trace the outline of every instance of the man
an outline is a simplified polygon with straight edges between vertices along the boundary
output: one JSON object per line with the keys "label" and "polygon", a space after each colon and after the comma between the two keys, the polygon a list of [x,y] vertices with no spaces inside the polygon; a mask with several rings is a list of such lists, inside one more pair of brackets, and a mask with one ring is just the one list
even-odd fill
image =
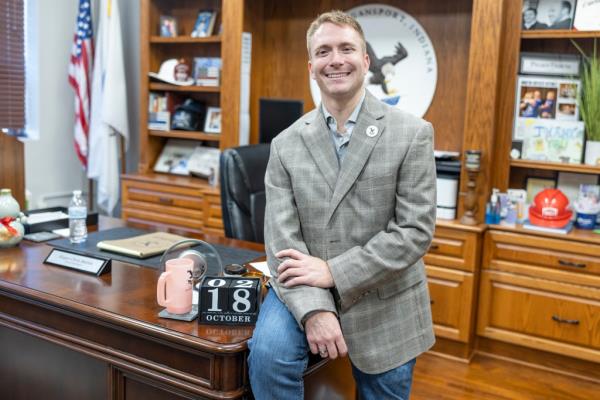
{"label": "man", "polygon": [[537,10],[534,8],[526,8],[523,12],[522,24],[522,28],[526,30],[544,29],[548,29],[547,25],[537,21]]}
{"label": "man", "polygon": [[353,373],[363,399],[408,399],[415,357],[434,344],[429,297],[422,258],[431,241],[435,223],[435,169],[432,145],[433,131],[429,123],[380,102],[365,90],[364,81],[369,65],[364,35],[357,21],[339,10],[318,16],[307,31],[308,70],[321,89],[322,105],[305,115],[273,140],[265,181],[266,191],[265,239],[268,264],[275,277],[270,291],[263,303],[253,338],[250,342],[249,370],[252,389],[256,399],[303,399],[302,375],[306,367],[308,351],[332,359],[349,354],[353,367]]}
{"label": "man", "polygon": [[572,21],[571,14],[572,4],[568,1],[560,1],[560,9],[558,13],[555,12],[557,11],[553,8],[548,11],[550,21],[549,28],[552,29],[570,29]]}

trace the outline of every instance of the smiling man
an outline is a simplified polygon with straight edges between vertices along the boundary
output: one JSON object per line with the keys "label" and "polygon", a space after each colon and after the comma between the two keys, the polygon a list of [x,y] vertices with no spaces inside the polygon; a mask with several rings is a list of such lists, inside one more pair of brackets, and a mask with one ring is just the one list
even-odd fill
{"label": "smiling man", "polygon": [[321,92],[322,104],[301,118],[273,140],[265,181],[266,189],[265,242],[269,267],[274,275],[272,288],[264,301],[250,346],[249,369],[252,389],[256,399],[303,399],[302,375],[307,365],[308,351],[325,358],[350,357],[354,376],[363,399],[408,399],[415,358],[434,344],[429,297],[422,258],[429,246],[435,225],[435,167],[433,153],[433,130],[429,123],[381,102],[365,90],[364,83],[369,63],[363,31],[355,19],[339,10],[320,15],[310,26],[307,33],[308,67],[311,78],[317,82]]}

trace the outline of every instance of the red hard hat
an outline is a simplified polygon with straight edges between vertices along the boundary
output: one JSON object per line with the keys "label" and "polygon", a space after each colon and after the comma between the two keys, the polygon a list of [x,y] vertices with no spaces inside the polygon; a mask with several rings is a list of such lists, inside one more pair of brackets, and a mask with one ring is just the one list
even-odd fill
{"label": "red hard hat", "polygon": [[533,204],[529,207],[529,219],[532,224],[553,228],[561,228],[567,225],[571,219],[572,215],[572,211],[568,209],[569,201],[567,197],[558,189],[544,189],[535,196]]}

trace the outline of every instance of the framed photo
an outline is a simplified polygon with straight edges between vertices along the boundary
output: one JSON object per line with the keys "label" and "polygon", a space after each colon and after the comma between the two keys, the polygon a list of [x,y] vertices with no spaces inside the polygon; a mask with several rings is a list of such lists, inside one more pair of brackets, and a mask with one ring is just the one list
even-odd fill
{"label": "framed photo", "polygon": [[193,29],[191,33],[191,37],[206,37],[211,36],[213,31],[216,18],[216,11],[203,10],[205,11],[200,11],[197,18]]}
{"label": "framed photo", "polygon": [[174,17],[170,16],[162,15],[160,18],[160,37],[176,37],[178,32],[177,21]]}
{"label": "framed photo", "polygon": [[576,6],[576,0],[530,0],[524,2],[523,6],[522,21],[522,29],[526,30],[559,29],[571,29]]}
{"label": "framed photo", "polygon": [[579,111],[577,103],[577,98],[581,85],[580,80],[556,77],[536,76],[522,76],[518,77],[515,104],[515,117],[513,135],[513,140],[523,140],[531,130],[531,126],[538,123],[531,119],[544,119],[554,122],[543,125],[549,127],[573,126],[563,122],[575,122],[579,120]]}
{"label": "framed photo", "polygon": [[221,58],[217,57],[196,57],[194,60],[194,72],[193,76],[197,86],[219,86],[220,80],[220,74],[222,65]]}
{"label": "framed photo", "polygon": [[221,109],[216,107],[208,107],[206,117],[204,131],[208,133],[221,133]]}
{"label": "framed photo", "polygon": [[554,179],[548,178],[528,177],[526,182],[527,200],[527,204],[531,204],[536,194],[544,189],[549,188],[555,188],[556,183]]}

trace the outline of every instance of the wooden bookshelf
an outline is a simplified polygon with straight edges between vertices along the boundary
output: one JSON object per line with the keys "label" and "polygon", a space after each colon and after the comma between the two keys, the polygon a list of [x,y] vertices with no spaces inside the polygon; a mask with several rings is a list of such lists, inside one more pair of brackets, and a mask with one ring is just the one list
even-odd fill
{"label": "wooden bookshelf", "polygon": [[547,170],[578,173],[585,174],[600,174],[600,166],[595,166],[580,164],[573,164],[550,162],[545,162],[526,160],[510,160],[510,167],[526,168],[542,170]]}
{"label": "wooden bookshelf", "polygon": [[[219,192],[218,188],[208,186],[206,179],[154,173],[153,168],[168,139],[174,138],[188,141],[193,145],[211,145],[223,149],[239,145],[240,72],[241,41],[244,24],[245,0],[205,0],[183,1],[161,0],[140,0],[140,101],[139,116],[140,126],[139,137],[140,149],[138,171],[122,176],[122,196],[123,204],[122,219],[163,229],[191,233],[207,233],[223,235]],[[211,107],[220,107],[222,112],[221,134],[212,134],[201,131],[185,131],[179,130],[161,131],[148,129],[148,100],[150,90],[171,95],[171,108],[190,98]],[[149,71],[158,71],[165,60],[176,58],[184,58],[191,62],[195,57],[218,57],[222,59],[221,86],[179,86],[151,80],[148,76]],[[200,10],[213,10],[217,16],[215,32],[222,26],[222,32],[208,37],[194,38],[190,36]],[[164,15],[172,16],[177,20],[179,37],[159,37],[160,17]]]}
{"label": "wooden bookshelf", "polygon": [[175,138],[195,140],[201,141],[220,142],[220,134],[214,134],[197,131],[171,130],[169,131],[153,130],[149,130],[148,133],[150,136],[171,138]]}
{"label": "wooden bookshelf", "polygon": [[600,31],[587,31],[565,30],[531,30],[527,31],[521,31],[521,39],[550,39],[573,38],[600,38]]}
{"label": "wooden bookshelf", "polygon": [[220,35],[218,36],[213,36],[196,38],[188,36],[167,37],[155,36],[150,36],[150,43],[155,44],[183,44],[206,43],[221,43],[222,39]]}
{"label": "wooden bookshelf", "polygon": [[199,92],[214,93],[218,93],[222,90],[219,86],[215,87],[207,86],[197,86],[193,85],[189,86],[182,86],[172,85],[164,83],[153,83],[155,82],[149,84],[149,89],[155,91],[164,91],[187,92]]}

